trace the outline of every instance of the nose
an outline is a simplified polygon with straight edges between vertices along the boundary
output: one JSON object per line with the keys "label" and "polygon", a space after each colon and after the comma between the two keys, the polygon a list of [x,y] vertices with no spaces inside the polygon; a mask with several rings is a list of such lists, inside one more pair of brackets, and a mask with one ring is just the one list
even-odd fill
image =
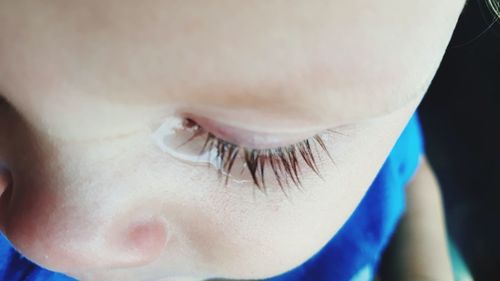
{"label": "nose", "polygon": [[[167,251],[169,236],[165,223],[160,219],[148,218],[136,220],[121,224],[113,223],[102,226],[92,226],[88,229],[88,225],[78,228],[78,225],[68,226],[72,229],[64,230],[65,226],[59,226],[55,224],[48,224],[37,229],[26,235],[22,228],[11,230],[9,234],[12,241],[23,254],[47,268],[63,272],[69,272],[85,270],[97,270],[105,268],[124,268],[145,266],[159,259],[162,254]],[[91,229],[97,229],[94,234]]]}
{"label": "nose", "polygon": [[[127,268],[147,265],[159,259],[164,252],[168,252],[168,241],[172,234],[166,220],[158,209],[145,206],[125,209],[114,207],[110,208],[106,207],[104,211],[93,213],[91,208],[75,209],[65,209],[65,199],[58,198],[57,194],[44,191],[39,194],[34,191],[31,197],[14,200],[13,204],[9,204],[9,213],[1,221],[8,238],[22,254],[41,265],[54,271],[67,272],[80,272],[84,270],[97,270],[105,268]],[[5,214],[4,209],[5,190],[10,193],[12,183],[8,173],[0,172],[0,195],[2,192],[0,215]]]}
{"label": "nose", "polygon": [[[65,257],[63,260],[71,259],[74,263],[65,265],[64,262],[58,266],[73,268],[84,267],[98,269],[102,267],[109,268],[124,268],[142,266],[147,265],[155,261],[166,251],[169,234],[165,222],[162,218],[151,216],[137,216],[133,214],[124,215],[113,222],[105,225],[99,230],[100,234],[81,237],[72,236],[70,232],[69,237],[63,238],[67,247],[73,249],[73,251],[66,251],[62,248],[62,254],[59,258]],[[51,248],[57,253],[59,249]],[[100,229],[96,225],[93,229]]]}

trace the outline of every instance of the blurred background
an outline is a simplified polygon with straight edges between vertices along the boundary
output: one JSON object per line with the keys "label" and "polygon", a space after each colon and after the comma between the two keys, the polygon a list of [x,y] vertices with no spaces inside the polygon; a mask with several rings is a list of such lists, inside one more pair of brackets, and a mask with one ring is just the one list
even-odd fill
{"label": "blurred background", "polygon": [[495,19],[483,0],[470,0],[465,8],[441,66],[420,108],[420,115],[426,139],[427,154],[441,184],[445,203],[449,235],[461,253],[475,280],[500,280],[500,22],[493,23]]}

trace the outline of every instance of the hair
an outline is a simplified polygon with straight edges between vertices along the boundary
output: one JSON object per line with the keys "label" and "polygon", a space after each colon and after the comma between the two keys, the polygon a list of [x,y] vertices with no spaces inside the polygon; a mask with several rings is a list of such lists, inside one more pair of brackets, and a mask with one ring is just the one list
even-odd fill
{"label": "hair", "polygon": [[487,0],[489,7],[496,16],[498,16],[499,19],[500,17],[500,0]]}

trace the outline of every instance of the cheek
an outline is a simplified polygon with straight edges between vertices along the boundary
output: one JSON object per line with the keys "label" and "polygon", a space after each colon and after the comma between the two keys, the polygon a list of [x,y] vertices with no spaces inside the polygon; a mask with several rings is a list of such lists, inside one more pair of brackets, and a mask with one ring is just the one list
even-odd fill
{"label": "cheek", "polygon": [[[210,228],[205,228],[204,234],[193,238],[201,245],[206,244],[210,240],[212,255],[204,261],[215,266],[210,270],[227,278],[242,279],[257,279],[266,278],[280,274],[300,265],[316,253],[334,236],[356,207],[366,190],[366,186],[357,187],[355,183],[348,191],[344,188],[337,188],[318,180],[311,180],[304,191],[292,190],[287,198],[282,194],[271,194],[266,197],[258,192],[247,200],[239,200],[223,208],[214,209],[214,213],[210,215],[211,221]],[[211,227],[218,235],[207,236]],[[278,200],[270,199],[274,196],[284,198]],[[217,205],[224,206],[219,197]]]}
{"label": "cheek", "polygon": [[[221,276],[239,278],[263,278],[279,274],[301,264],[320,249],[337,231],[348,217],[364,192],[363,187],[354,193],[343,188],[333,188],[320,181],[313,181],[306,184],[313,187],[302,192],[293,189],[288,199],[277,189],[266,196],[256,191],[254,195],[250,185],[243,190],[232,187],[228,190],[214,184],[211,192],[198,195],[189,195],[189,200],[156,195],[146,199],[140,194],[128,195],[115,193],[107,197],[102,189],[107,186],[104,182],[98,196],[75,192],[89,186],[74,187],[73,193],[65,192],[64,187],[54,191],[53,186],[61,186],[61,183],[33,179],[42,177],[36,176],[29,180],[19,180],[12,198],[6,224],[7,236],[24,255],[47,268],[63,272],[86,272],[114,268],[134,268],[158,261],[150,271],[173,272],[180,271],[198,274],[204,272],[211,276]],[[122,182],[135,182],[131,177]],[[124,199],[119,201],[112,200],[116,196]],[[126,190],[131,191],[127,186],[122,187]]]}

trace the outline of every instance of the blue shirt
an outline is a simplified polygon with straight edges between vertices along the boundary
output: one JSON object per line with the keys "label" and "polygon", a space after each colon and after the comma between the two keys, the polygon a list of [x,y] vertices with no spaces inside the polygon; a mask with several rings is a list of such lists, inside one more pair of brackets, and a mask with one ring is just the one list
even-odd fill
{"label": "blue shirt", "polygon": [[[416,114],[408,124],[370,187],[359,205],[344,225],[322,250],[300,266],[284,274],[266,280],[271,281],[359,281],[372,280],[382,252],[387,245],[394,230],[405,208],[405,192],[404,188],[417,169],[423,150],[423,144],[420,126]],[[31,262],[16,251],[5,237],[0,233],[0,281],[69,281],[73,279],[62,274],[46,270]]]}

